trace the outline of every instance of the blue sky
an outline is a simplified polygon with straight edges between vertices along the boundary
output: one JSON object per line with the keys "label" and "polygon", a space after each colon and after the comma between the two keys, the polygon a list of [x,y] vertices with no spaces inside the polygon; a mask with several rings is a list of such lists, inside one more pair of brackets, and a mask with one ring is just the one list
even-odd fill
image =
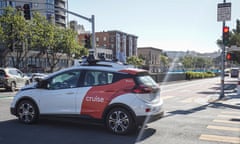
{"label": "blue sky", "polygon": [[[92,14],[95,15],[95,32],[113,30],[118,30],[138,36],[138,47],[149,46],[165,50],[178,51],[182,51],[193,50],[199,52],[212,52],[220,50],[216,44],[216,40],[221,37],[222,27],[222,22],[217,22],[217,4],[223,2],[223,0],[147,0],[149,1],[143,0],[89,0],[85,1],[69,0],[68,6],[69,10],[79,14],[90,18]],[[231,20],[226,22],[230,29],[235,28],[237,19],[240,19],[240,0],[225,0],[232,3]],[[70,15],[69,20],[77,20],[79,24],[83,24],[86,30],[91,30],[91,24],[84,20]]]}

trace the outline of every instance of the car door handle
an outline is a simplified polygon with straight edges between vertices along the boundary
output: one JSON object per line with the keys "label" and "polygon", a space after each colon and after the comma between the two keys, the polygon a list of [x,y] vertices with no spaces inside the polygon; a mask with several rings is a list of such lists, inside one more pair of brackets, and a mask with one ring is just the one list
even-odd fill
{"label": "car door handle", "polygon": [[65,94],[74,94],[74,92],[68,92]]}

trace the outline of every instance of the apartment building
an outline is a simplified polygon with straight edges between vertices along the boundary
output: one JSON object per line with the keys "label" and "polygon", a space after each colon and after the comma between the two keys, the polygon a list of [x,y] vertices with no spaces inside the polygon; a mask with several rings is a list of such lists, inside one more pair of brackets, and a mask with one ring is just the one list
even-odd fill
{"label": "apartment building", "polygon": [[47,20],[51,21],[51,22],[55,23],[55,25],[62,27],[66,27],[67,23],[67,19],[68,17],[67,13],[60,9],[58,8],[68,9],[68,0],[33,0],[29,1],[25,0],[1,0],[0,3],[0,16],[4,12],[3,8],[9,6],[14,7],[12,8],[20,7],[22,8],[24,4],[29,4],[31,11],[31,15],[32,13],[32,12],[36,11],[40,13],[47,18]]}
{"label": "apartment building", "polygon": [[[102,49],[101,52],[105,49],[107,52],[108,50],[108,54],[107,54],[109,58],[115,58],[124,63],[126,62],[126,58],[130,56],[136,56],[137,54],[137,36],[123,32],[115,30],[111,31],[95,32],[96,39],[96,47],[97,55],[99,55],[98,50],[98,49]],[[79,40],[80,44],[84,45],[85,37],[85,35],[88,33],[83,33],[79,35]],[[110,57],[109,51],[109,49],[112,53]]]}
{"label": "apartment building", "polygon": [[149,70],[149,72],[156,73],[161,72],[161,64],[160,55],[162,54],[162,50],[158,48],[150,47],[139,47],[138,50],[138,56],[143,59],[144,59],[145,62],[144,67],[144,68]]}

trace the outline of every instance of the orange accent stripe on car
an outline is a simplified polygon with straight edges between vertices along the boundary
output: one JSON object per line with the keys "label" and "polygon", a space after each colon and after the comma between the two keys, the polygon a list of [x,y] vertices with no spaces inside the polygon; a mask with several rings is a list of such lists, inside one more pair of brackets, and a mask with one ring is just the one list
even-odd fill
{"label": "orange accent stripe on car", "polygon": [[94,86],[89,90],[84,98],[82,103],[81,110],[80,114],[87,115],[88,115],[94,118],[100,119],[102,116],[103,112],[105,109],[113,99],[121,95],[128,93],[130,93],[132,89],[135,85],[133,79],[129,78],[127,79],[123,79],[117,82],[110,84],[98,86]]}
{"label": "orange accent stripe on car", "polygon": [[146,72],[146,70],[140,69],[129,68],[127,69],[121,70],[118,72],[122,72],[131,74],[135,75],[140,72]]}

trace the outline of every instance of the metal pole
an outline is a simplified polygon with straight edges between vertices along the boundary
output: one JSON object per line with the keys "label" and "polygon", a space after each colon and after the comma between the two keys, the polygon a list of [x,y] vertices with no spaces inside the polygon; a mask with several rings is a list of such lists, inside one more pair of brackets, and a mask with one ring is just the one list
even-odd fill
{"label": "metal pole", "polygon": [[92,50],[94,51],[94,55],[96,58],[97,54],[96,48],[95,33],[95,16],[93,15],[92,14],[91,18],[86,17],[71,11],[67,10],[63,8],[54,8],[56,9],[63,10],[65,12],[73,15],[86,20],[90,22],[91,24],[92,22]]}
{"label": "metal pole", "polygon": [[[223,44],[222,47],[221,62],[221,91],[219,99],[223,99],[224,97],[224,77],[225,63],[225,45],[223,41],[223,29],[225,26],[225,21],[223,21],[222,30],[222,40]],[[226,3],[226,0],[223,0],[223,3]]]}
{"label": "metal pole", "polygon": [[94,51],[94,55],[96,59],[97,56],[96,46],[95,35],[95,18],[93,14],[91,18],[92,28],[92,48]]}

